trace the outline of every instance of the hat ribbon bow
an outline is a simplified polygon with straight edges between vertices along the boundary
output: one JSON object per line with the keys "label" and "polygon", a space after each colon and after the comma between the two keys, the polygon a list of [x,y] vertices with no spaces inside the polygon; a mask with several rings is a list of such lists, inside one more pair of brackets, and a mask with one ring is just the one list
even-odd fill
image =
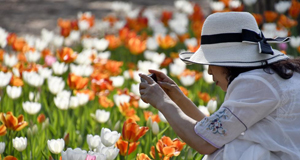
{"label": "hat ribbon bow", "polygon": [[290,38],[288,37],[283,37],[269,38],[265,38],[262,32],[259,34],[253,31],[245,29],[242,29],[242,42],[253,43],[258,43],[259,49],[259,53],[268,54],[274,55],[273,54],[273,52],[272,48],[269,43],[284,43],[288,42]]}

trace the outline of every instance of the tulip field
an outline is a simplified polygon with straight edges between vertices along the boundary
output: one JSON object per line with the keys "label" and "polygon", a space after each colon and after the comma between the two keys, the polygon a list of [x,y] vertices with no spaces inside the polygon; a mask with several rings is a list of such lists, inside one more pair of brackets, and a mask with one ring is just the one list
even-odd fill
{"label": "tulip field", "polygon": [[[200,160],[203,156],[190,147],[178,137],[162,114],[149,104],[142,101],[139,93],[140,73],[149,74],[148,69],[160,70],[172,78],[178,85],[184,94],[188,96],[199,108],[204,114],[208,116],[217,110],[224,100],[225,92],[215,85],[205,66],[184,64],[178,57],[179,52],[188,50],[194,52],[200,47],[201,30],[205,17],[197,3],[183,0],[178,0],[173,2],[175,10],[164,10],[156,12],[146,8],[133,7],[133,4],[125,2],[112,2],[111,10],[115,13],[102,17],[96,17],[90,12],[81,12],[72,19],[64,19],[57,16],[57,26],[60,32],[42,29],[40,36],[26,35],[10,32],[9,28],[0,28],[0,160],[95,160],[156,160],[160,159],[167,160]],[[262,14],[252,12],[266,38],[290,36],[291,40],[288,44],[271,45],[277,49],[292,57],[300,56],[300,39],[297,18],[300,13],[300,2],[292,0],[290,1],[281,1],[275,4],[275,11],[266,11]],[[233,11],[246,11],[257,1],[241,0],[210,1],[212,12]]]}

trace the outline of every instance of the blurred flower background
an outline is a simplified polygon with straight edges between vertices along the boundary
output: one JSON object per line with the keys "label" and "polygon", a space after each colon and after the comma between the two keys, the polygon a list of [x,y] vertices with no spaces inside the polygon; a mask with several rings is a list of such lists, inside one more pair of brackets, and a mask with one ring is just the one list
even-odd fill
{"label": "blurred flower background", "polygon": [[48,159],[77,160],[94,159],[98,160],[129,159],[145,160],[154,159],[201,159],[203,155],[199,154],[180,140],[169,125],[164,116],[150,105],[141,101],[138,89],[140,81],[138,73],[148,74],[148,69],[157,69],[169,75],[180,87],[183,93],[193,100],[202,112],[208,116],[216,111],[223,102],[225,93],[214,84],[211,77],[207,72],[207,66],[186,65],[178,59],[178,54],[182,51],[188,50],[194,52],[200,45],[201,29],[206,16],[214,12],[245,11],[252,13],[265,36],[269,38],[289,36],[292,40],[286,44],[278,44],[271,46],[292,57],[300,57],[300,31],[299,26],[300,2],[296,0],[275,1],[241,0],[206,0],[146,1],[75,1],[53,0],[33,1],[4,1],[0,7],[0,46],[0,159]]}

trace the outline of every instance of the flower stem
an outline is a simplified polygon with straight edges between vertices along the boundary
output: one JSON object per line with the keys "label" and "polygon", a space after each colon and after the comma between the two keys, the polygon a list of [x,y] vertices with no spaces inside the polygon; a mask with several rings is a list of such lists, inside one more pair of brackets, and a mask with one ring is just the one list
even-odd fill
{"label": "flower stem", "polygon": [[125,160],[127,160],[129,151],[130,143],[131,142],[128,142],[127,149],[126,157]]}
{"label": "flower stem", "polygon": [[20,152],[21,160],[23,160],[22,152]]}

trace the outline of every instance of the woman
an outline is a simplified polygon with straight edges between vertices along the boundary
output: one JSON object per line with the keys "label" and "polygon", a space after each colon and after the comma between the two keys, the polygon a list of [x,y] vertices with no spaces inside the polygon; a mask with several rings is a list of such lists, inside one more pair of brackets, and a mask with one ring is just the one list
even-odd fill
{"label": "woman", "polygon": [[288,38],[266,39],[260,31],[254,18],[251,14],[243,12],[228,12],[226,13],[216,13],[208,16],[203,25],[201,40],[201,46],[195,53],[185,52],[180,54],[180,58],[185,62],[189,64],[198,64],[209,65],[208,71],[213,77],[214,82],[223,89],[226,93],[225,99],[219,110],[214,113],[210,117],[206,117],[180,90],[176,84],[167,76],[159,71],[149,70],[150,73],[154,73],[157,77],[157,83],[144,74],[140,74],[141,78],[145,79],[146,83],[142,82],[140,85],[140,93],[142,99],[162,112],[178,136],[190,146],[202,154],[207,154],[206,159],[227,159],[232,160],[239,159],[243,160],[252,159],[286,159],[293,160],[300,159],[300,141],[299,137],[300,129],[300,59],[291,59],[279,51],[271,48],[268,43],[273,42],[278,43],[287,42]]}

